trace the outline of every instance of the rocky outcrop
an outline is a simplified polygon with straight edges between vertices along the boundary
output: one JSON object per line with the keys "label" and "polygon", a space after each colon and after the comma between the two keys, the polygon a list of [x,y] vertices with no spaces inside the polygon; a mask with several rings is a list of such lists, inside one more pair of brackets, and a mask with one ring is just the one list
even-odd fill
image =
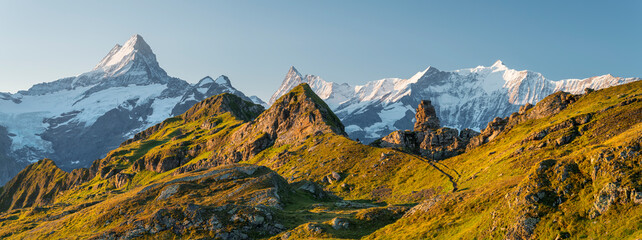
{"label": "rocky outcrop", "polygon": [[640,143],[641,139],[617,148],[603,150],[591,158],[591,179],[597,192],[594,195],[594,199],[592,209],[589,216],[591,218],[595,218],[603,214],[607,211],[614,205],[622,205],[630,203],[637,204],[642,204],[642,182],[641,178],[629,177],[641,174],[639,167],[641,163],[642,154],[640,154]]}
{"label": "rocky outcrop", "polygon": [[[187,236],[194,232],[207,232],[215,239],[250,239],[259,236],[272,236],[286,229],[276,214],[277,210],[283,207],[283,202],[281,198],[291,193],[292,189],[282,177],[265,167],[253,165],[228,165],[221,167],[215,168],[203,173],[187,175],[162,184],[151,185],[139,191],[132,201],[142,201],[142,199],[152,199],[163,207],[156,209],[148,209],[152,213],[150,217],[139,217],[135,214],[138,209],[135,204],[127,204],[111,210],[114,214],[108,216],[118,216],[120,212],[131,218],[117,229],[98,236],[94,239],[130,239],[150,236],[165,231],[169,231],[180,236]],[[198,204],[180,199],[192,198],[196,195],[205,197],[198,198]],[[167,205],[162,203],[172,203]]]}
{"label": "rocky outcrop", "polygon": [[508,123],[508,118],[501,119],[503,118],[496,117],[493,121],[489,122],[486,128],[477,136],[471,139],[467,147],[468,150],[475,148],[492,140],[498,136],[506,127]]}
{"label": "rocky outcrop", "polygon": [[429,100],[422,100],[417,108],[415,117],[416,121],[414,125],[414,131],[419,132],[423,132],[440,128],[440,123],[438,118],[436,114],[435,108],[434,108]]}
{"label": "rocky outcrop", "polygon": [[381,147],[390,147],[399,149],[408,152],[418,154],[427,158],[436,160],[440,160],[455,156],[464,152],[470,140],[480,133],[470,129],[465,129],[460,132],[456,129],[448,128],[440,128],[438,119],[435,113],[434,107],[432,106],[430,101],[422,100],[417,109],[416,120],[414,131],[395,131],[383,138],[374,142],[371,145]]}
{"label": "rocky outcrop", "polygon": [[508,239],[530,239],[534,233],[537,225],[549,209],[557,207],[579,192],[585,182],[585,176],[582,175],[577,164],[573,162],[565,162],[552,159],[548,159],[536,164],[527,177],[518,185],[517,189],[510,193],[505,195],[510,211],[514,215],[505,236]]}

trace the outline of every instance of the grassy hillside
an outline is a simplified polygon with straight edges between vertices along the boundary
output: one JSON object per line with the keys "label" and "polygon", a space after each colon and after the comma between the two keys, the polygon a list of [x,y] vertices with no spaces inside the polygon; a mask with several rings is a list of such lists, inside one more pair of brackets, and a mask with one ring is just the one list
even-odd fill
{"label": "grassy hillside", "polygon": [[460,238],[470,239],[503,238],[519,239],[526,238],[548,239],[560,238],[639,238],[642,233],[642,194],[642,158],[639,152],[642,139],[642,81],[614,87],[587,94],[564,110],[550,117],[523,122],[503,132],[493,141],[464,154],[440,162],[458,173],[459,191],[430,199],[419,205],[402,219],[377,231],[367,238],[437,238],[445,239]]}
{"label": "grassy hillside", "polygon": [[[491,141],[458,156],[440,161],[433,161],[392,149],[366,146],[346,138],[342,124],[323,102],[304,84],[285,95],[267,110],[228,94],[213,97],[198,104],[183,115],[169,119],[139,134],[93,164],[85,180],[77,177],[58,191],[50,201],[41,204],[13,208],[0,214],[0,237],[13,239],[162,238],[250,238],[295,239],[304,238],[395,239],[456,238],[471,239],[504,238],[517,239],[540,238],[639,238],[642,233],[641,207],[642,197],[640,142],[642,138],[642,82],[638,82],[573,97],[567,108],[549,116],[541,114],[562,95],[552,95],[522,115],[513,116],[504,130]],[[60,180],[66,175],[54,166],[41,169],[33,166],[28,175]],[[16,198],[18,191],[7,191],[5,185],[2,200]],[[27,181],[19,187],[33,193],[36,188]]]}

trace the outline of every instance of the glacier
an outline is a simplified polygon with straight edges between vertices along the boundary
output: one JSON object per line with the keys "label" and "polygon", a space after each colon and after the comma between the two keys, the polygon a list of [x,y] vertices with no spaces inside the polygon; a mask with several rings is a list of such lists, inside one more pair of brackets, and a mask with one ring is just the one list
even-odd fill
{"label": "glacier", "polygon": [[72,77],[63,78],[55,81],[36,84],[27,90],[14,93],[0,93],[0,185],[4,184],[26,165],[44,158],[49,158],[55,161],[58,166],[65,170],[89,166],[93,160],[103,157],[122,142],[137,133],[166,119],[183,113],[194,104],[214,95],[222,93],[231,93],[258,104],[266,104],[257,97],[250,98],[232,86],[229,78],[223,75],[215,79],[208,76],[193,84],[181,79],[169,76],[160,66],[151,48],[140,35],[135,34],[122,45],[117,44],[109,52],[91,71]]}
{"label": "glacier", "polygon": [[520,106],[527,103],[534,104],[554,92],[563,91],[575,94],[583,93],[586,88],[599,89],[640,80],[640,78],[631,78],[615,77],[610,74],[582,79],[549,80],[540,73],[527,70],[517,70],[509,68],[499,60],[489,66],[481,66],[451,71],[442,71],[434,67],[429,67],[407,78],[388,78],[372,81],[353,87],[345,83],[340,84],[327,81],[316,75],[302,75],[294,66],[289,69],[279,89],[272,95],[269,104],[298,84],[305,82],[329,105],[344,124],[350,137],[367,143],[384,136],[395,130],[412,129],[416,105],[422,100],[430,100],[434,106],[443,126],[460,129],[469,128],[479,131],[495,117],[505,117],[518,110]]}

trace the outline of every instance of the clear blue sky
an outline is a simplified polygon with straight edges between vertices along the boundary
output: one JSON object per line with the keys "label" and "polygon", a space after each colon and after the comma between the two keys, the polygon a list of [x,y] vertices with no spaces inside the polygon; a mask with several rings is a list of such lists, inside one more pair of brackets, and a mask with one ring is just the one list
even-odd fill
{"label": "clear blue sky", "polygon": [[353,1],[24,1],[0,1],[0,91],[14,92],[40,82],[47,82],[89,71],[117,43],[122,43],[135,33],[141,34],[154,50],[161,66],[171,75],[194,83],[206,75],[217,76],[223,74],[229,76],[237,88],[249,95],[257,95],[266,100],[277,89],[290,65],[296,66],[301,72],[318,75],[330,81],[358,84],[387,77],[407,77],[430,66],[448,70],[491,64],[499,58],[510,68],[538,71],[550,79],[581,78],[610,73],[617,76],[642,78],[642,1]]}

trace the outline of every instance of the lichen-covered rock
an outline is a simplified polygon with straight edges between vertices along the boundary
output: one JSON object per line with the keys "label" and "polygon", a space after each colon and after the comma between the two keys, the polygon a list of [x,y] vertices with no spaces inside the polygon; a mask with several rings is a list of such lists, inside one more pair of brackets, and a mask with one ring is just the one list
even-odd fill
{"label": "lichen-covered rock", "polygon": [[543,99],[534,106],[529,112],[526,116],[529,119],[538,119],[551,116],[558,113],[563,110],[569,105],[573,103],[578,100],[580,96],[578,96],[565,92],[560,91],[552,94]]}
{"label": "lichen-covered rock", "polygon": [[409,131],[394,131],[380,140],[375,143],[380,147],[388,147],[401,149],[405,149],[411,151],[418,149],[421,142],[417,140],[417,133]]}
{"label": "lichen-covered rock", "polygon": [[618,204],[622,205],[631,203],[636,204],[642,204],[642,192],[638,190],[642,188],[642,179],[627,177],[642,174],[638,167],[642,164],[640,156],[637,153],[640,149],[639,141],[635,141],[617,148],[607,149],[601,151],[591,158],[591,178],[595,188],[600,190],[594,194],[593,208],[590,214],[591,219],[603,214],[610,209],[612,205]]}

